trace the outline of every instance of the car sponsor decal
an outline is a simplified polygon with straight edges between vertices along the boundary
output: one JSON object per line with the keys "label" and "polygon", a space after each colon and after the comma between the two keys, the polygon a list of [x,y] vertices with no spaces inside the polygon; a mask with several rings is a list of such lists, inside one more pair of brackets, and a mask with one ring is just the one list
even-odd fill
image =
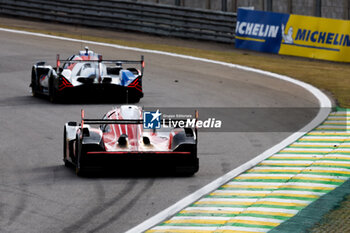
{"label": "car sponsor decal", "polygon": [[349,35],[350,23],[348,20],[331,19],[326,18],[289,14],[239,9],[238,12],[236,30],[236,40],[235,47],[239,48],[286,55],[290,55],[321,59],[335,61],[349,62],[350,44],[350,33]]}

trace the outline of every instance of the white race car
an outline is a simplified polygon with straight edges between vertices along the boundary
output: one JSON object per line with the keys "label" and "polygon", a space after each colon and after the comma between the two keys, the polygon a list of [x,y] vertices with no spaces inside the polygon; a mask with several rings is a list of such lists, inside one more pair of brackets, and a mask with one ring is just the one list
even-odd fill
{"label": "white race car", "polygon": [[[80,51],[78,55],[73,55],[66,60],[60,60],[58,54],[56,68],[41,62],[36,63],[32,68],[31,82],[30,86],[34,96],[44,95],[49,96],[50,102],[57,102],[64,99],[69,99],[68,97],[74,96],[86,99],[104,98],[109,101],[116,102],[122,102],[133,103],[138,102],[143,96],[142,85],[142,81],[144,65],[144,60],[142,55],[141,60],[137,61],[123,60],[103,60],[101,55],[97,54],[85,47],[85,51]],[[131,66],[128,64],[140,64],[141,70],[131,67],[124,68],[123,66]],[[64,65],[60,66],[61,62]]]}

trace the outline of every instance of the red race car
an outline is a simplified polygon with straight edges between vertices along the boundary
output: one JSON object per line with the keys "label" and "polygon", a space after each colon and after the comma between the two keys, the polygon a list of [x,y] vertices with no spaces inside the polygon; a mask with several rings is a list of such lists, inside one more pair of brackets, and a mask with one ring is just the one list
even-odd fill
{"label": "red race car", "polygon": [[[163,171],[183,175],[192,175],[198,171],[199,167],[199,161],[197,155],[197,143],[198,141],[196,128],[167,128],[159,130],[154,128],[149,129],[144,121],[145,113],[142,108],[134,105],[124,105],[110,111],[101,119],[85,119],[83,109],[81,123],[73,122],[66,123],[64,127],[64,154],[63,159],[66,166],[70,165],[75,167],[77,175],[90,171],[99,170],[106,170],[116,172],[142,171],[159,172]],[[157,110],[151,117],[157,118],[160,115]],[[91,125],[99,125],[98,129]],[[197,112],[196,119],[192,119],[197,121]],[[162,122],[166,122],[165,118]]]}

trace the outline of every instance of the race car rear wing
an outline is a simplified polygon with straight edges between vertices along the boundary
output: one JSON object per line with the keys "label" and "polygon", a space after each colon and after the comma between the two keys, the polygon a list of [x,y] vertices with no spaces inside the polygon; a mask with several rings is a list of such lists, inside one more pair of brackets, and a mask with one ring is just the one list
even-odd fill
{"label": "race car rear wing", "polygon": [[97,60],[61,60],[59,54],[57,54],[56,64],[57,70],[56,70],[58,73],[58,70],[61,64],[61,62],[64,63],[72,63],[89,62],[93,62],[109,64],[114,64],[122,66],[120,65],[124,64],[140,64],[141,68],[140,73],[141,71],[141,76],[143,76],[144,68],[145,66],[144,55],[141,55],[141,59],[139,60],[103,60],[101,55],[98,56],[99,59]]}
{"label": "race car rear wing", "polygon": [[[111,119],[86,119],[85,116],[85,112],[83,108],[81,111],[81,119],[82,123],[93,124],[142,124],[144,123],[143,119],[117,119],[119,120]],[[166,123],[168,123],[172,121],[185,121],[188,119],[164,119],[162,120]],[[196,122],[198,119],[198,112],[196,109],[195,114]]]}
{"label": "race car rear wing", "polygon": [[[119,120],[111,119],[86,119],[85,116],[85,112],[83,108],[81,111],[81,129],[83,132],[83,128],[84,124],[92,124],[96,125],[109,124],[142,124],[144,123],[143,119],[117,119]],[[171,120],[171,122],[178,121],[186,121],[186,119],[163,119],[162,122],[165,122],[167,125]],[[199,117],[198,110],[195,110],[195,124],[196,126],[197,125],[198,117]],[[196,143],[198,139],[197,131],[198,133],[198,129],[195,125]]]}
{"label": "race car rear wing", "polygon": [[[84,124],[94,125],[113,124],[134,124],[134,125],[138,124],[142,125],[143,123],[143,119],[124,119],[120,120],[104,119],[86,119],[85,116],[85,112],[83,108],[81,111],[81,121],[80,128],[81,126],[81,131],[84,132]],[[197,126],[198,116],[199,118],[198,110],[195,110],[195,124],[194,131],[196,135],[196,145],[198,142],[198,130]],[[187,121],[184,119],[175,119],[177,120],[171,119],[163,119],[163,122],[165,122],[165,124],[169,124],[170,121],[174,122],[175,121]]]}

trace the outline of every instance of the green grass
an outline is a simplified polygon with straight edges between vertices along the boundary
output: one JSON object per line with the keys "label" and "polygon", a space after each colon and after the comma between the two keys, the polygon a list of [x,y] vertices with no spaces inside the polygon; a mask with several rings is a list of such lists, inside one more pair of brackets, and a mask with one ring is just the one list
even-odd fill
{"label": "green grass", "polygon": [[140,42],[113,39],[91,36],[65,33],[46,30],[22,28],[4,25],[0,25],[2,27],[17,29],[54,35],[86,40],[110,43],[141,48],[158,50],[188,55],[210,59],[252,67],[272,72],[289,76],[313,85],[332,94],[340,107],[350,108],[350,77],[348,77],[350,73],[350,65],[346,63],[339,63],[286,56],[282,56],[250,52],[237,50],[232,52],[226,52],[175,46],[170,45],[146,43]]}
{"label": "green grass", "polygon": [[339,206],[334,209],[328,213],[324,216],[323,215],[322,221],[316,224],[310,232],[315,233],[344,232],[350,232],[350,195],[349,195],[344,198],[343,202],[340,203]]}

